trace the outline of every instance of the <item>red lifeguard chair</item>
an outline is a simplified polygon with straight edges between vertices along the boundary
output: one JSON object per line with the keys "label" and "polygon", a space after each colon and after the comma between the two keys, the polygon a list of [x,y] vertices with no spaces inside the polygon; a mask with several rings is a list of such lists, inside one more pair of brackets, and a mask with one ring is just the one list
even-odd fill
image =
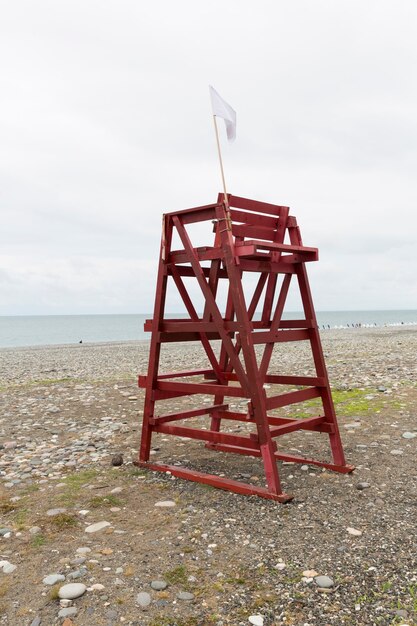
{"label": "red lifeguard chair", "polygon": [[[139,386],[146,389],[140,450],[137,465],[242,494],[259,496],[283,502],[291,500],[292,496],[282,492],[277,464],[278,460],[315,465],[343,473],[350,473],[355,467],[346,464],[339,432],[306,270],[306,262],[318,260],[318,249],[303,246],[296,218],[289,215],[289,208],[228,195],[219,194],[217,203],[164,215],[155,304],[153,319],[146,322],[145,330],[152,332],[147,376],[139,376]],[[262,457],[265,472],[266,488],[179,466],[149,462],[152,433],[161,433],[205,441],[207,447],[217,451]],[[210,363],[209,369],[159,374],[160,349],[164,342],[199,341]],[[316,376],[294,375],[268,371],[275,343],[305,341],[310,343]],[[277,446],[277,437],[300,430],[328,433],[332,460],[328,462],[284,453]],[[201,394],[214,396],[212,404],[200,403],[195,409],[163,414],[156,411],[157,402],[174,398]],[[271,411],[315,398],[320,399],[320,414],[300,419],[271,415]],[[188,312],[187,319],[165,319],[167,281],[173,283]],[[290,282],[296,279],[304,311],[303,319],[282,319]],[[214,240],[211,246],[194,247],[189,231],[192,224],[213,222]],[[197,313],[183,277],[195,277],[204,299],[204,310],[201,316]],[[224,419],[251,425],[251,432],[244,436],[222,431]],[[246,301],[242,281],[246,271],[256,275],[257,281],[250,303]],[[220,281],[227,281],[227,301],[223,315],[216,298]],[[247,399],[247,412],[231,411],[225,398]],[[185,421],[202,416],[208,416],[209,428],[190,427]],[[172,250],[173,233],[179,237],[182,249]],[[282,393],[267,396],[267,392],[282,385],[286,388]],[[213,340],[222,341],[217,355],[211,344]],[[258,308],[262,311],[260,319],[254,319]],[[260,355],[255,346],[264,346]],[[283,278],[278,291],[280,274]]]}

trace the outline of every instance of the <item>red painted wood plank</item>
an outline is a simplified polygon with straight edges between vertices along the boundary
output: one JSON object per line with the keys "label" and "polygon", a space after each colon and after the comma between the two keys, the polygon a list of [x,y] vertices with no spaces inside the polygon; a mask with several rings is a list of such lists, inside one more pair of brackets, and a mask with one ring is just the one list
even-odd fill
{"label": "red painted wood plank", "polygon": [[[195,277],[194,271],[192,267],[188,266],[176,265],[176,268],[179,274],[183,277]],[[201,271],[205,277],[209,277],[210,271],[210,267],[201,267]],[[228,277],[226,270],[220,268],[219,273],[219,278],[227,279]],[[167,269],[168,275],[172,275],[173,271],[173,267],[168,264]]]}
{"label": "red painted wood plank", "polygon": [[197,482],[221,489],[248,496],[256,496],[284,503],[291,501],[293,496],[284,493],[276,494],[272,493],[264,488],[217,476],[180,467],[173,465],[165,465],[153,463],[133,462],[136,466],[156,471],[167,472],[176,477]]}
{"label": "red painted wood plank", "polygon": [[156,432],[183,437],[217,443],[225,443],[255,449],[259,449],[259,445],[254,435],[253,438],[238,436],[229,433],[185,427],[166,424],[155,424],[154,431]]}
{"label": "red painted wood plank", "polygon": [[214,405],[209,407],[205,407],[201,409],[197,409],[169,414],[154,417],[150,421],[153,425],[165,423],[182,420],[205,415],[210,415],[213,411],[218,410],[226,410],[228,406],[224,404],[222,405]]}
{"label": "red painted wood plank", "polygon": [[315,387],[305,389],[286,393],[276,396],[267,398],[266,404],[268,410],[270,410],[316,398],[321,396],[320,390]]}
{"label": "red painted wood plank", "polygon": [[256,239],[246,240],[243,242],[235,241],[235,251],[238,256],[240,248],[246,248],[252,246],[256,247],[258,249],[262,249],[271,251],[288,252],[296,253],[301,255],[308,254],[313,254],[318,256],[318,249],[316,248],[297,245],[261,241]]}
{"label": "red painted wood plank", "polygon": [[305,340],[309,340],[309,335],[307,330],[279,330],[275,332],[268,331],[264,332],[253,332],[253,340],[254,344],[276,343],[283,342],[289,342]]}
{"label": "red painted wood plank", "polygon": [[[284,212],[289,210],[289,208],[285,206],[275,205],[268,203],[257,201],[236,196],[232,195],[229,195],[229,205],[232,207],[238,208],[258,213],[267,213],[267,214],[280,216]],[[220,194],[219,200],[224,195]]]}
{"label": "red painted wood plank", "polygon": [[296,270],[292,264],[279,262],[280,263],[271,262],[270,255],[265,255],[264,258],[249,259],[241,256],[239,258],[239,266],[243,271],[254,272],[264,272],[268,274],[274,273],[277,274],[293,274]]}
{"label": "red painted wood plank", "polygon": [[194,394],[204,394],[209,395],[220,394],[233,397],[247,397],[247,393],[240,387],[236,386],[232,386],[211,384],[184,382],[176,382],[156,381],[155,388],[161,391],[169,391]]}
{"label": "red painted wood plank", "polygon": [[319,416],[315,417],[296,420],[270,428],[271,437],[275,437],[295,431],[300,430],[305,430],[310,429],[307,427],[316,427],[322,424],[325,420],[325,416]]}
{"label": "red painted wood plank", "polygon": [[249,225],[243,224],[232,224],[232,232],[235,237],[242,237],[260,239],[264,240],[273,241],[276,233],[276,229],[269,228],[258,226]]}
{"label": "red painted wood plank", "polygon": [[[292,455],[275,452],[274,456],[276,459],[297,464],[304,464],[322,467],[340,473],[347,474],[353,472],[356,466],[351,465],[337,465],[329,462]],[[238,454],[249,456],[259,457],[261,456],[259,451],[253,450],[246,448],[240,448],[236,446],[232,446],[220,444],[214,444],[210,446],[213,450]]]}
{"label": "red painted wood plank", "polygon": [[[161,343],[186,342],[196,342],[201,341],[201,334],[196,332],[188,333],[190,332],[166,333],[163,332],[159,335]],[[211,341],[216,341],[221,339],[221,335],[217,332],[212,332],[208,333],[205,333],[207,339]],[[232,333],[229,337],[233,338],[234,334]]]}
{"label": "red painted wood plank", "polygon": [[242,223],[271,229],[276,230],[278,226],[279,222],[279,217],[272,217],[270,216],[252,213],[246,211],[231,208],[230,213],[233,223]]}

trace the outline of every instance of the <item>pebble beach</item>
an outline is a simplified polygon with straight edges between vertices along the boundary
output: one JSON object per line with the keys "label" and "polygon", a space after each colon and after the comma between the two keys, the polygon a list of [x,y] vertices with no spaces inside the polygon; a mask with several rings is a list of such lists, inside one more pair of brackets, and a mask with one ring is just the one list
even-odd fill
{"label": "pebble beach", "polygon": [[[143,393],[136,385],[137,375],[146,372],[149,342],[135,342],[0,349],[0,623],[12,626],[113,626],[117,624],[152,626],[242,626],[247,624],[308,626],[392,624],[413,625],[417,624],[416,475],[417,422],[417,326],[386,328],[355,328],[322,332],[322,341],[347,461],[357,468],[351,475],[341,475],[312,466],[278,463],[284,490],[295,495],[288,505],[232,494],[133,466],[139,444]],[[173,463],[264,485],[263,472],[259,460],[211,452],[200,442],[158,435],[153,438],[152,460]],[[275,353],[270,371],[289,374],[313,374],[309,347],[300,342]],[[195,343],[164,347],[160,367],[166,372],[207,366]],[[327,436],[305,431],[282,437],[284,449],[323,458],[329,457]],[[193,406],[193,398],[177,398],[167,403],[167,412]]]}

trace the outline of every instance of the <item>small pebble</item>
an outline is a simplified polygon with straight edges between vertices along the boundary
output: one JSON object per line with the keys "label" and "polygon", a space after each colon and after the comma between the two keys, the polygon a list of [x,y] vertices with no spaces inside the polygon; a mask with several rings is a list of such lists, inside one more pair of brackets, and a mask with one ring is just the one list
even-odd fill
{"label": "small pebble", "polygon": [[16,570],[17,566],[12,564],[8,561],[7,560],[4,560],[0,561],[0,569],[2,569],[3,573],[8,574],[12,573]]}
{"label": "small pebble", "polygon": [[62,586],[59,590],[58,594],[60,598],[67,599],[73,599],[77,598],[81,596],[85,593],[86,589],[85,585],[81,583],[70,583]]}
{"label": "small pebble", "polygon": [[151,587],[153,590],[160,591],[166,589],[168,585],[168,583],[162,580],[155,580],[151,582]]}
{"label": "small pebble", "polygon": [[264,617],[263,619],[262,615],[256,614],[258,615],[250,615],[248,619],[250,624],[251,624],[254,626],[263,626],[264,622]]}
{"label": "small pebble", "polygon": [[351,527],[348,527],[347,530],[348,534],[352,535],[353,536],[360,536],[362,535],[362,531],[356,529]]}
{"label": "small pebble", "polygon": [[165,508],[174,507],[176,506],[175,502],[171,500],[167,500],[163,501],[160,501],[156,503],[155,502],[155,507]]}
{"label": "small pebble", "polygon": [[67,509],[65,508],[58,508],[54,509],[51,509],[46,512],[46,515],[50,517],[56,516],[61,514],[66,513]]}
{"label": "small pebble", "polygon": [[413,432],[407,432],[409,431],[402,433],[402,438],[407,439],[412,439],[417,437],[417,433]]}
{"label": "small pebble", "polygon": [[51,586],[59,582],[61,582],[65,580],[65,576],[60,574],[51,574],[46,576],[43,580],[43,584],[50,586]]}
{"label": "small pebble", "polygon": [[193,594],[189,592],[179,592],[176,597],[177,597],[177,599],[185,601],[192,601],[194,598],[194,594]]}
{"label": "small pebble", "polygon": [[333,579],[327,576],[315,576],[314,581],[318,587],[328,589],[328,588],[332,588],[334,586],[334,582]]}
{"label": "small pebble", "polygon": [[101,521],[94,524],[90,525],[85,528],[85,532],[88,533],[94,533],[102,530],[107,527],[111,526],[110,522],[105,521]]}
{"label": "small pebble", "polygon": [[356,489],[360,490],[364,490],[370,487],[370,484],[366,482],[361,482],[356,485]]}
{"label": "small pebble", "polygon": [[136,603],[143,608],[144,608],[148,607],[151,603],[151,597],[149,593],[145,592],[141,592],[137,594],[136,599]]}
{"label": "small pebble", "polygon": [[61,617],[67,618],[68,617],[72,617],[76,615],[78,611],[76,607],[67,607],[69,608],[64,608],[59,611],[58,616]]}

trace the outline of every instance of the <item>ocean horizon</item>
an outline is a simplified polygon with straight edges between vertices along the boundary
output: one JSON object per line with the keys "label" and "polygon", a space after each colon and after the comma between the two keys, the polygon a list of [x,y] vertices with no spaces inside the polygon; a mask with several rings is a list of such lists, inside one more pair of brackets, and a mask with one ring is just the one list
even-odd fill
{"label": "ocean horizon", "polygon": [[[152,318],[152,314],[106,314],[92,315],[34,315],[0,316],[0,348],[27,347],[33,346],[107,342],[142,341],[149,340],[150,334],[143,331],[144,320]],[[324,330],[348,328],[417,325],[417,310],[388,310],[358,311],[316,311],[319,327]],[[286,312],[283,317],[299,319],[304,315],[300,312]],[[184,314],[168,314],[167,317],[180,318]]]}

